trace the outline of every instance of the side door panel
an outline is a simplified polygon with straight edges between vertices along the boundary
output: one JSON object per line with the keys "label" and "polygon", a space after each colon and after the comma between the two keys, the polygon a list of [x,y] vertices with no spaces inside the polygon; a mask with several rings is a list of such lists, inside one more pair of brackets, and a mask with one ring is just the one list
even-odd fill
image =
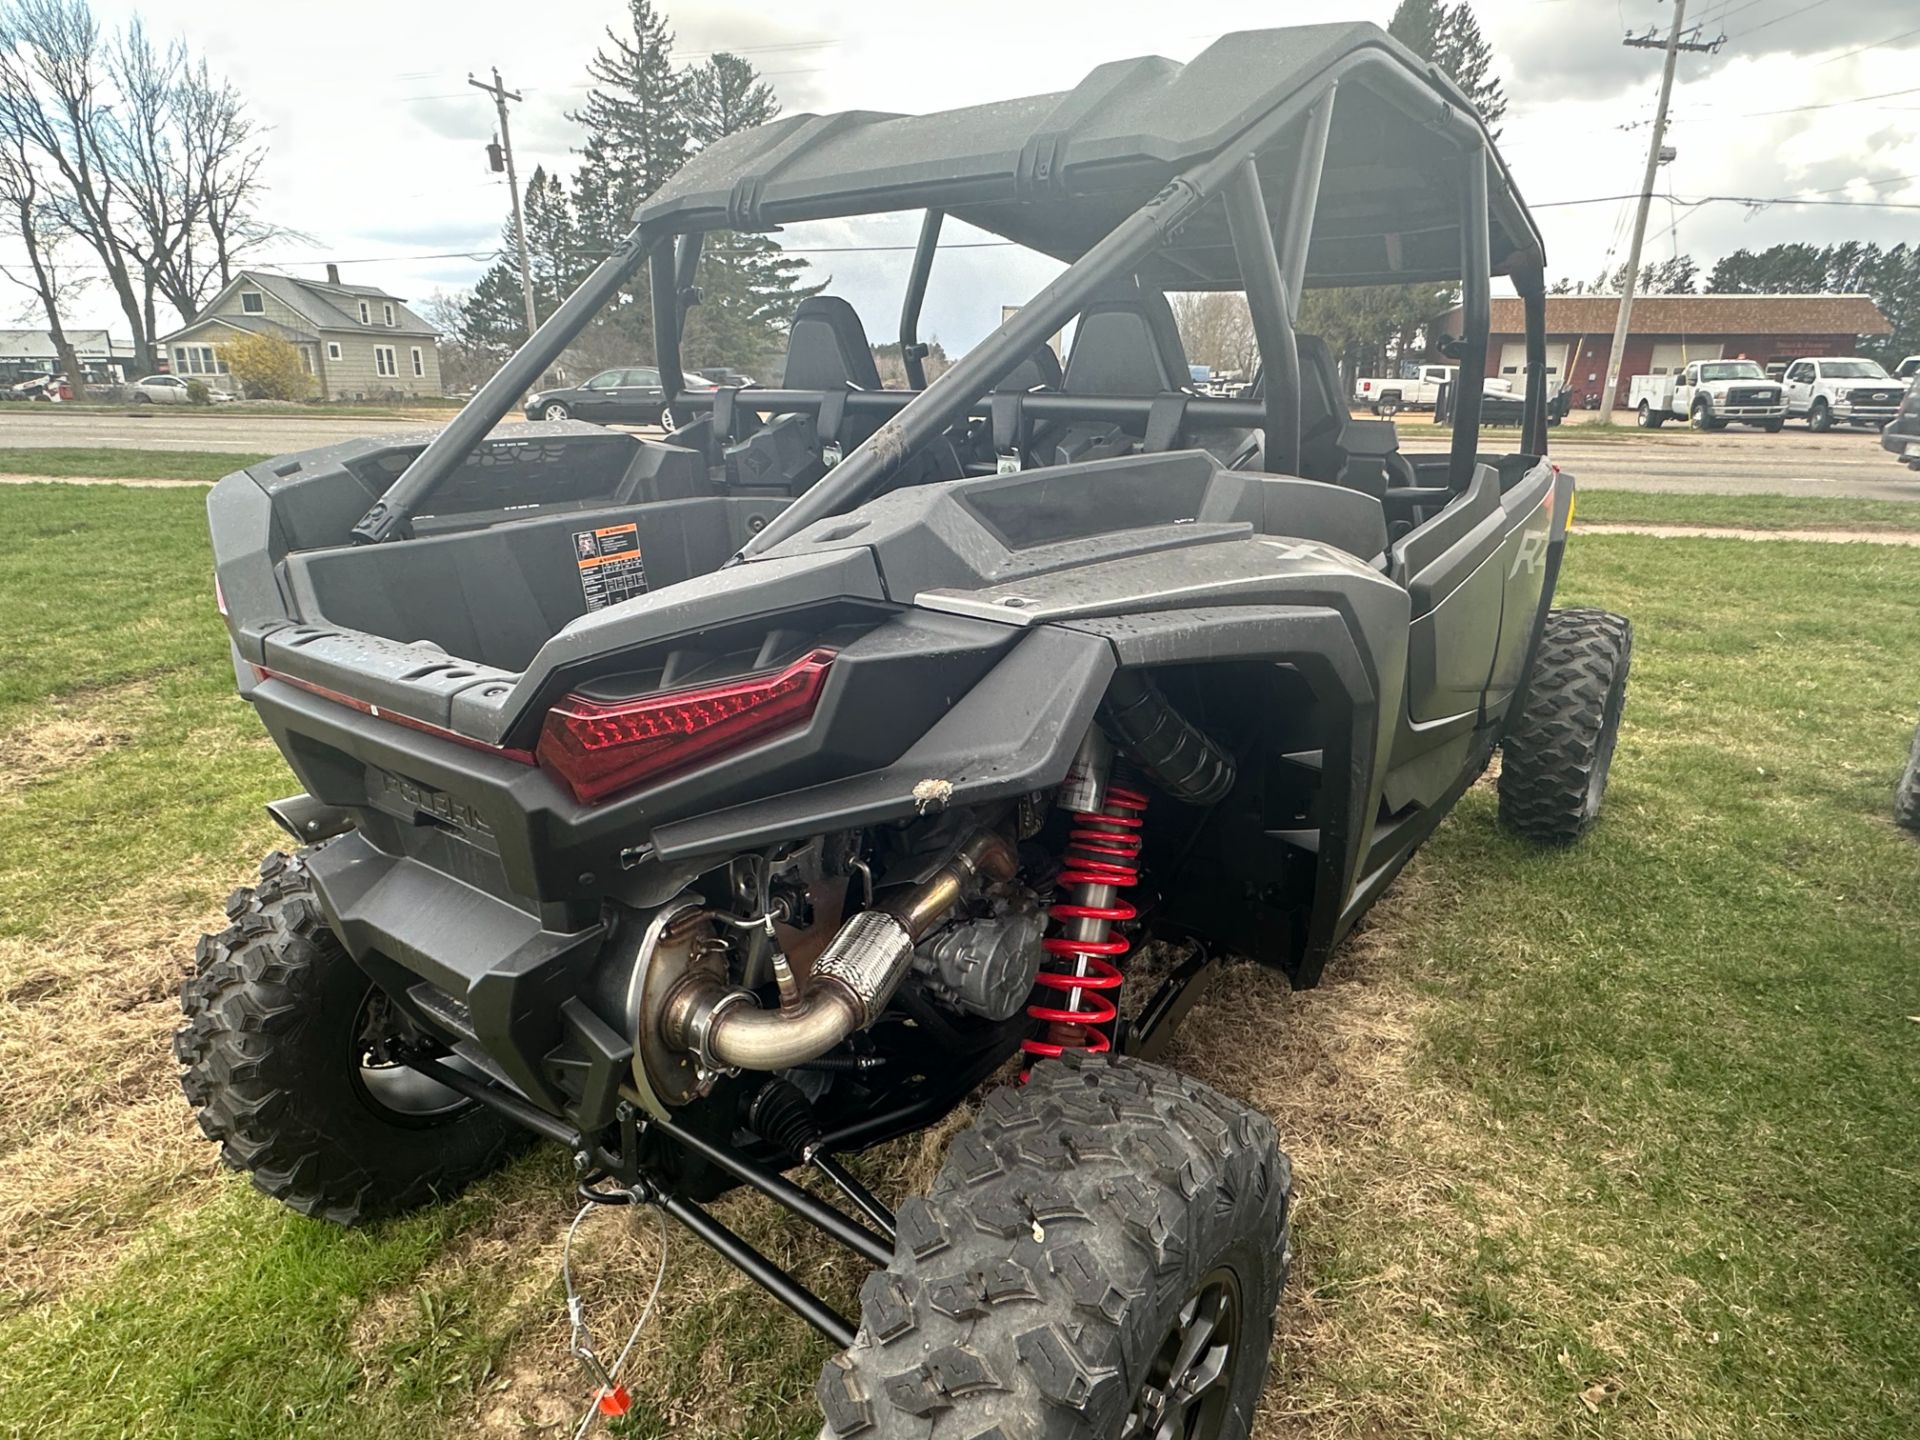
{"label": "side door panel", "polygon": [[1503,593],[1499,637],[1487,685],[1486,706],[1490,712],[1503,706],[1523,680],[1533,630],[1545,582],[1557,484],[1562,483],[1550,465],[1544,461],[1501,497],[1508,530],[1500,555]]}
{"label": "side door panel", "polygon": [[579,418],[599,423],[605,423],[614,418],[615,404],[613,387],[607,373],[603,373],[588,380],[576,393],[577,399],[572,409]]}
{"label": "side door panel", "polygon": [[1491,468],[1482,466],[1466,493],[1395,546],[1395,575],[1408,589],[1412,603],[1406,691],[1407,716],[1416,725],[1478,711],[1494,659],[1503,589],[1502,571],[1488,564],[1498,553],[1506,531],[1506,513],[1500,502],[1498,476]]}

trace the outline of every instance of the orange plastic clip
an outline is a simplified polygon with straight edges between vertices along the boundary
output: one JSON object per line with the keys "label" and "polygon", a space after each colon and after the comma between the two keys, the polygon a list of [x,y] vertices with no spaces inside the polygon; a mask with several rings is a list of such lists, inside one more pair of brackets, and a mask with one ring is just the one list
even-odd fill
{"label": "orange plastic clip", "polygon": [[602,1415],[615,1418],[626,1415],[631,1407],[631,1397],[626,1387],[617,1383],[610,1388],[604,1388],[599,1391],[596,1402],[599,1411]]}

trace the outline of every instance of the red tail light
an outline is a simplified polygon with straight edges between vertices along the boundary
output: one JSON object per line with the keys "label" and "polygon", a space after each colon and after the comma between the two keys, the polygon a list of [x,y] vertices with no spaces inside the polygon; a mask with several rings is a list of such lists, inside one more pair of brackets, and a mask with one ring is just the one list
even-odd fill
{"label": "red tail light", "polygon": [[571,694],[549,711],[535,753],[540,763],[560,778],[581,803],[592,803],[643,782],[656,781],[712,761],[805,722],[816,708],[834,651],[814,650],[783,670],[702,687],[666,692],[608,705]]}

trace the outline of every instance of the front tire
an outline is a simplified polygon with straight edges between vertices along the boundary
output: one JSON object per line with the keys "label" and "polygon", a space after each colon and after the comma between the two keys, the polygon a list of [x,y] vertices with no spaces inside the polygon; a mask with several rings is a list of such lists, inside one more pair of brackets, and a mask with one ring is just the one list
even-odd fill
{"label": "front tire", "polygon": [[542,411],[542,418],[547,421],[564,421],[571,417],[571,410],[565,403],[555,402],[546,405]]}
{"label": "front tire", "polygon": [[1785,419],[1777,419],[1764,422],[1761,428],[1767,433],[1772,434],[1780,433],[1784,427]]}
{"label": "front tire", "polygon": [[262,862],[260,885],[235,891],[226,906],[231,926],[199,941],[195,973],[182,987],[181,1004],[186,1020],[173,1039],[183,1092],[227,1166],[249,1174],[255,1187],[304,1215],[347,1226],[447,1197],[504,1161],[527,1137],[508,1121],[403,1067],[371,1065],[361,1040],[376,989],[328,928],[301,857],[274,852]]}
{"label": "front tire", "polygon": [[1598,610],[1572,609],[1551,611],[1534,661],[1522,709],[1512,717],[1502,744],[1502,767],[1498,785],[1500,820],[1510,829],[1541,844],[1568,845],[1582,837],[1599,818],[1624,705],[1632,654],[1632,625],[1625,617]]}
{"label": "front tire", "polygon": [[832,1440],[967,1440],[996,1433],[1028,1440],[1139,1440],[1170,1434],[1200,1440],[1244,1440],[1267,1372],[1274,1316],[1288,1268],[1289,1167],[1267,1118],[1171,1071],[1136,1061],[1075,1055],[1036,1066],[1027,1085],[990,1093],[973,1127],[956,1138],[931,1194],[901,1207],[895,1261],[862,1287],[862,1322],[854,1345],[825,1365],[817,1391]]}
{"label": "front tire", "polygon": [[1816,399],[1809,410],[1808,419],[1808,426],[1811,431],[1824,434],[1832,429],[1834,423],[1830,407],[1824,399]]}

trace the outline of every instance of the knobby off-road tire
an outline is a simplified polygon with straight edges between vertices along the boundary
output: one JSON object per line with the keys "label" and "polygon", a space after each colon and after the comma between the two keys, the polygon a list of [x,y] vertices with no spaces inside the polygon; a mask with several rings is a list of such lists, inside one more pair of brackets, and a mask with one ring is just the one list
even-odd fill
{"label": "knobby off-road tire", "polygon": [[[1288,1260],[1289,1167],[1268,1119],[1174,1072],[1136,1061],[1072,1055],[1036,1066],[1027,1085],[993,1091],[972,1128],[957,1137],[931,1193],[901,1207],[894,1263],[864,1283],[860,1331],[852,1347],[826,1363],[817,1389],[831,1440],[1141,1440],[1164,1432],[1206,1440],[1244,1440],[1261,1390]],[[1199,1423],[1183,1429],[1179,1408]]]}
{"label": "knobby off-road tire", "polygon": [[1543,844],[1571,844],[1587,832],[1599,816],[1625,699],[1632,652],[1632,626],[1626,618],[1600,610],[1570,609],[1551,611],[1534,662],[1524,707],[1512,720],[1502,744],[1502,766],[1498,785],[1500,818],[1507,828]]}
{"label": "knobby off-road tire", "polygon": [[180,1001],[186,1020],[173,1039],[183,1092],[227,1165],[248,1174],[256,1188],[303,1214],[347,1226],[448,1196],[508,1158],[528,1137],[497,1115],[406,1072],[364,1071],[360,1036],[373,986],[327,927],[301,857],[274,852],[262,862],[258,887],[237,889],[225,905],[231,926],[198,942],[195,973],[184,983]]}
{"label": "knobby off-road tire", "polygon": [[1920,832],[1920,729],[1916,729],[1913,739],[1905,772],[1896,790],[1893,814],[1896,823],[1909,830]]}

